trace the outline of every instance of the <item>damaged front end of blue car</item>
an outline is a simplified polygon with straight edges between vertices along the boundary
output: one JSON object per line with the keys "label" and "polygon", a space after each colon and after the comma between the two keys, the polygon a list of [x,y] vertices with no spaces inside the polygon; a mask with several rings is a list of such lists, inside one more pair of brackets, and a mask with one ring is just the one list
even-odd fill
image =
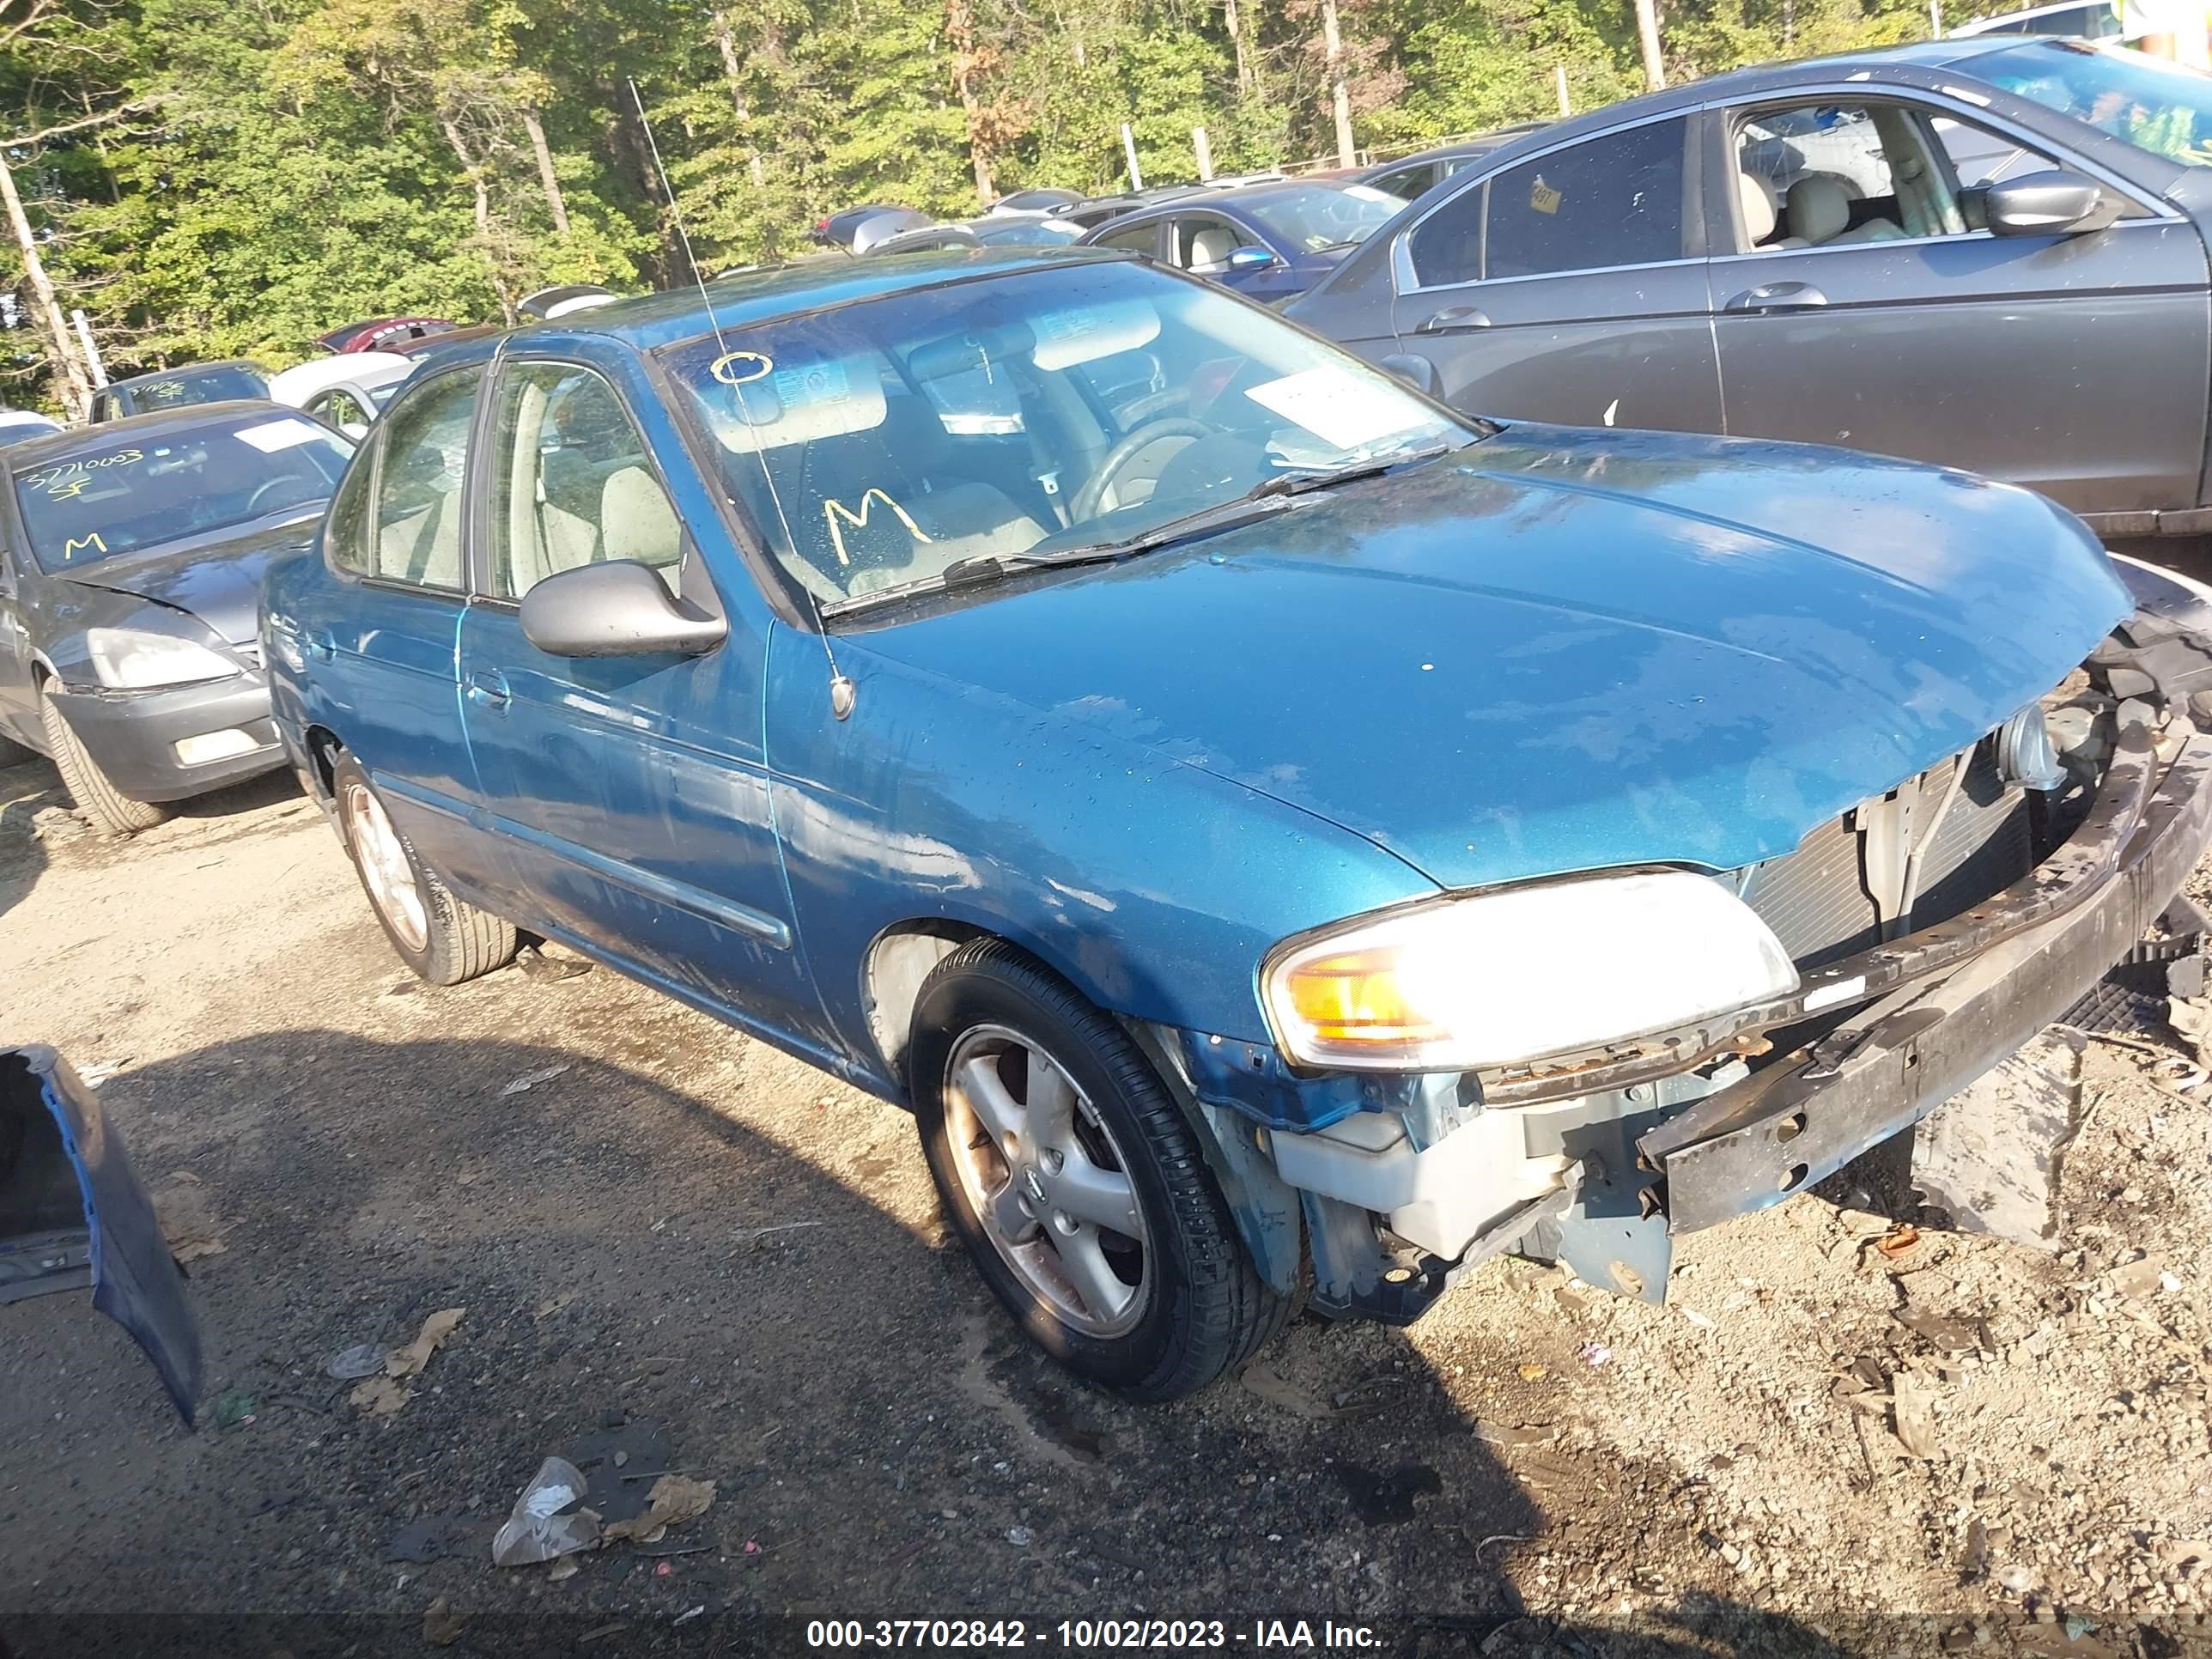
{"label": "damaged front end of blue car", "polygon": [[[2121,562],[2135,609],[2067,679],[1960,750],[1827,821],[1790,851],[1731,870],[1650,866],[1425,901],[1312,942],[1285,941],[1261,970],[1277,1042],[1248,1042],[1154,1024],[1138,1034],[1206,1133],[1215,1172],[1261,1271],[1285,1295],[1309,1268],[1317,1310],[1404,1324],[1422,1314],[1468,1268],[1505,1251],[1565,1266],[1583,1279],[1631,1297],[1664,1300],[1677,1237],[1781,1202],[1919,1123],[2073,1010],[2169,911],[2212,836],[2212,606],[2202,588]],[[1537,957],[1588,963],[1586,1006],[1522,1006],[1498,984],[1466,988],[1465,1008],[1517,1006],[1511,1027],[1455,1050],[1464,1070],[1358,1069],[1357,1041],[1406,1013],[1390,1000],[1424,951],[1459,950],[1477,925],[1516,963]],[[1754,929],[1765,951],[1730,950],[1757,979],[1717,986],[1703,1012],[1655,1025],[1636,1014],[1687,994],[1619,983],[1607,960],[1654,961],[1654,940],[1623,939],[1624,927],[1672,935],[1689,976],[1708,930]],[[2064,1107],[2008,1123],[1997,1139],[2069,1121]],[[1626,1020],[1635,1036],[1574,1042],[1571,1032]],[[1534,1053],[1541,1059],[1488,1061],[1481,1043]]]}
{"label": "damaged front end of blue car", "polygon": [[181,1419],[191,1428],[202,1376],[201,1339],[179,1269],[167,1243],[151,1199],[134,1170],[120,1135],[102,1111],[97,1094],[53,1048],[35,1045],[0,1052],[0,1306],[45,1294],[91,1288],[93,1307],[121,1324],[150,1359]]}

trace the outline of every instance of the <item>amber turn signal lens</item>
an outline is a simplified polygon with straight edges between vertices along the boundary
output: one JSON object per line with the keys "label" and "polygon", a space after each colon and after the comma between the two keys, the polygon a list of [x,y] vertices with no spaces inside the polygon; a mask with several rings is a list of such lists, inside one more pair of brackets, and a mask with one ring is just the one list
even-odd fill
{"label": "amber turn signal lens", "polygon": [[1407,1000],[1398,972],[1398,950],[1385,947],[1322,957],[1300,964],[1285,977],[1284,987],[1293,1010],[1316,1038],[1332,1042],[1398,1044],[1433,1041],[1445,1033]]}

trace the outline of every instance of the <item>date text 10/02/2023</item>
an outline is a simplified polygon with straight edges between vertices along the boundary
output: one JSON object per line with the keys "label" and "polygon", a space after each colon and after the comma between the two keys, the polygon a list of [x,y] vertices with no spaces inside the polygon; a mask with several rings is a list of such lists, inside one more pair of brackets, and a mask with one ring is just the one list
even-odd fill
{"label": "date text 10/02/2023", "polygon": [[1300,1620],[1257,1619],[1239,1624],[1220,1620],[1113,1619],[1047,1620],[937,1619],[809,1620],[805,1632],[807,1646],[817,1649],[914,1649],[917,1650],[1048,1648],[1079,1651],[1246,1648],[1255,1650],[1304,1651],[1380,1650],[1385,1639],[1370,1626]]}

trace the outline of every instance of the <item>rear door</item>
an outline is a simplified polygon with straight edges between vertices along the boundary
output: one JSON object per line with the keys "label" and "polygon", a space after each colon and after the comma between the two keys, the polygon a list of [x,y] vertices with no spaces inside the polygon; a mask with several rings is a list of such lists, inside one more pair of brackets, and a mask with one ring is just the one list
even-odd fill
{"label": "rear door", "polygon": [[325,534],[330,564],[345,581],[327,590],[334,602],[295,621],[303,636],[285,644],[316,666],[313,677],[329,701],[321,714],[369,774],[395,823],[462,896],[480,900],[499,885],[487,838],[471,821],[480,805],[477,781],[460,727],[456,640],[464,603],[464,489],[483,367],[473,364],[434,375],[411,391],[349,466]]}
{"label": "rear door", "polygon": [[[1869,94],[1863,83],[1714,107],[1708,129],[1716,332],[1729,434],[1834,444],[1955,466],[2037,489],[2080,513],[2196,507],[2206,442],[2207,388],[2212,379],[2205,246],[2188,222],[2090,163],[2061,153],[1978,106],[1930,92]],[[2106,230],[2078,235],[1997,236],[1980,226],[1978,186],[2057,165],[2094,177],[2128,200],[2127,216]]]}
{"label": "rear door", "polygon": [[[493,828],[514,875],[517,915],[627,964],[658,983],[763,1030],[816,1030],[819,1008],[793,936],[791,908],[769,811],[760,703],[766,624],[755,593],[723,599],[673,504],[671,470],[705,499],[673,440],[654,450],[631,410],[653,395],[621,359],[600,362],[549,359],[503,362],[489,426],[476,568],[477,595],[462,623],[462,716]],[[539,652],[522,632],[520,602],[538,580],[586,563],[620,558],[650,565],[675,592],[728,619],[727,638],[709,653],[568,659]]]}
{"label": "rear door", "polygon": [[1510,418],[1718,432],[1722,424],[1719,384],[1709,318],[1697,160],[1686,114],[1653,117],[1562,145],[1472,179],[1398,234],[1391,252],[1395,289],[1392,322],[1401,350],[1432,364],[1438,395],[1467,411]]}

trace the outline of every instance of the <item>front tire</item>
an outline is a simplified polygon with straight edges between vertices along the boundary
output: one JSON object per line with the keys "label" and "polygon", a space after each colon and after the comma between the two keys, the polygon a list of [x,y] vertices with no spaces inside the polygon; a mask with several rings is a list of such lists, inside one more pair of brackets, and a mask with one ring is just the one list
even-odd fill
{"label": "front tire", "polygon": [[350,755],[340,754],[333,768],[332,782],[343,841],[380,923],[398,955],[417,976],[437,986],[456,985],[506,965],[515,955],[518,937],[511,923],[458,899],[423,860],[392,822],[362,767]]}
{"label": "front tire", "polygon": [[100,833],[111,838],[123,838],[155,827],[170,817],[172,809],[163,805],[137,801],[117,790],[60,712],[52,684],[40,688],[41,718],[49,752],[72,802]]}
{"label": "front tire", "polygon": [[1032,1339],[1077,1375],[1137,1401],[1169,1401],[1203,1388],[1246,1360],[1280,1328],[1285,1304],[1260,1277],[1237,1234],[1191,1125],[1126,1033],[1062,981],[1002,941],[976,940],[951,953],[932,972],[917,1000],[908,1078],[926,1153],[945,1212],[986,1283]]}

